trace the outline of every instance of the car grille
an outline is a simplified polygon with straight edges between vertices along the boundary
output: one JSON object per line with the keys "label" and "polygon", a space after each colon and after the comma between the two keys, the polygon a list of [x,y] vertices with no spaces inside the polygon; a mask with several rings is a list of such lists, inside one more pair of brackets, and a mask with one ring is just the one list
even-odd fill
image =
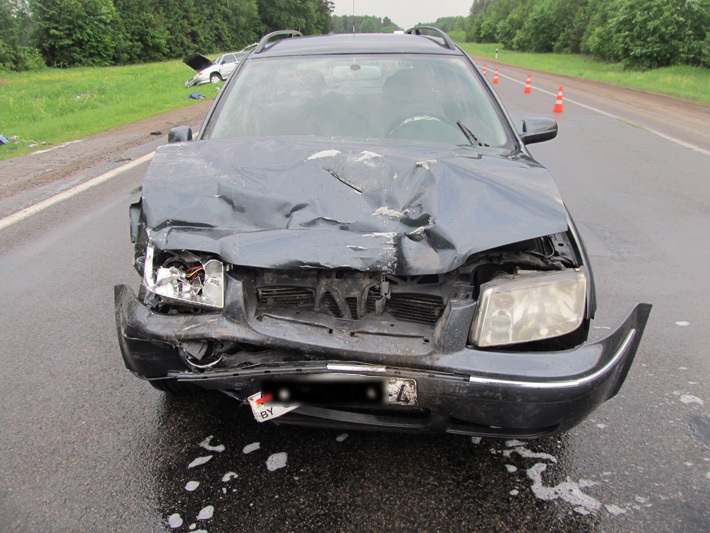
{"label": "car grille", "polygon": [[443,311],[444,305],[443,300],[440,296],[430,295],[408,294],[402,294],[394,293],[385,307],[395,318],[406,321],[432,325],[436,324]]}
{"label": "car grille", "polygon": [[314,291],[311,289],[300,287],[276,286],[274,287],[265,287],[258,290],[258,298],[260,305],[271,308],[276,307],[308,307],[313,308],[315,302]]}
{"label": "car grille", "polygon": [[389,298],[385,299],[381,307],[381,313],[377,312],[377,302],[383,299],[378,286],[370,287],[366,293],[366,300],[361,307],[361,296],[352,296],[340,297],[328,290],[321,291],[319,304],[316,309],[316,291],[307,287],[291,286],[268,286],[257,289],[258,307],[260,311],[278,312],[278,310],[301,309],[316,310],[338,318],[356,320],[369,316],[374,317],[384,315],[396,320],[434,326],[442,314],[446,304],[441,296],[423,293],[399,292],[391,292]]}

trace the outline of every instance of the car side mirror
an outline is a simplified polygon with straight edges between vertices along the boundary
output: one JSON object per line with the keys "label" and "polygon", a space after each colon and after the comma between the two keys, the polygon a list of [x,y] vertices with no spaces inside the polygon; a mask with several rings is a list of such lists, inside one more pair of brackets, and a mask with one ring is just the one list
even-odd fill
{"label": "car side mirror", "polygon": [[173,128],[169,131],[168,138],[168,143],[173,143],[189,141],[193,140],[192,129],[188,126],[178,126]]}
{"label": "car side mirror", "polygon": [[542,142],[554,139],[558,133],[558,124],[554,119],[544,118],[531,118],[523,121],[521,139],[524,144],[530,144]]}

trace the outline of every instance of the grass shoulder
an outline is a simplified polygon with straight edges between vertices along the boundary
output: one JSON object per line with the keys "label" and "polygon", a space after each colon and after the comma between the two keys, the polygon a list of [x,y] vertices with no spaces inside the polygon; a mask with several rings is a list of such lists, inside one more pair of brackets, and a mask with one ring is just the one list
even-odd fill
{"label": "grass shoulder", "polygon": [[218,85],[210,84],[186,90],[183,83],[192,76],[194,72],[178,60],[166,62],[116,67],[94,67],[63,69],[46,69],[30,72],[0,72],[0,133],[7,138],[17,136],[19,141],[0,146],[0,161],[64,142],[81,138],[196,103],[198,101],[185,98],[193,91],[200,92],[210,99],[216,95]]}
{"label": "grass shoulder", "polygon": [[681,65],[644,71],[625,70],[621,63],[599,62],[579,54],[527,53],[504,50],[502,44],[490,43],[483,44],[473,43],[458,43],[468,54],[495,59],[495,49],[499,49],[498,62],[506,64],[559,74],[672,96],[703,103],[710,104],[710,69]]}

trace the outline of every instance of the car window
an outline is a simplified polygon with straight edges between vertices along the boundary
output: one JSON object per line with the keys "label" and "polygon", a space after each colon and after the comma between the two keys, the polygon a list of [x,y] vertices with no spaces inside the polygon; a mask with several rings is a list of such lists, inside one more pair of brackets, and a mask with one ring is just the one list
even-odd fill
{"label": "car window", "polygon": [[226,63],[232,63],[236,61],[234,55],[232,54],[228,54],[224,55],[222,60]]}
{"label": "car window", "polygon": [[495,147],[509,146],[512,141],[499,111],[464,58],[454,57],[412,55],[374,56],[319,56],[259,59],[248,61],[237,79],[229,86],[207,128],[206,137],[227,138],[296,136],[313,136],[354,140],[374,139],[452,145],[468,145],[473,144],[457,123],[461,122],[483,144]]}

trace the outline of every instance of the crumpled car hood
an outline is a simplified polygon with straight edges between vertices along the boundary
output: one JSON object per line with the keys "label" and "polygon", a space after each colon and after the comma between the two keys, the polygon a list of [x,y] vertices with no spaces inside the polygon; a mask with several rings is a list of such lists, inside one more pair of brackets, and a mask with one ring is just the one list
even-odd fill
{"label": "crumpled car hood", "polygon": [[193,53],[183,58],[183,63],[189,66],[198,72],[203,70],[213,65],[214,63],[202,54],[198,53]]}
{"label": "crumpled car hood", "polygon": [[546,169],[522,153],[514,156],[485,155],[414,147],[370,147],[284,139],[214,139],[167,145],[159,148],[149,168],[143,186],[143,208],[150,238],[159,249],[183,249],[215,253],[228,263],[265,268],[340,268],[414,275],[449,272],[462,265],[471,254],[496,247],[567,230],[567,212],[555,184]]}

